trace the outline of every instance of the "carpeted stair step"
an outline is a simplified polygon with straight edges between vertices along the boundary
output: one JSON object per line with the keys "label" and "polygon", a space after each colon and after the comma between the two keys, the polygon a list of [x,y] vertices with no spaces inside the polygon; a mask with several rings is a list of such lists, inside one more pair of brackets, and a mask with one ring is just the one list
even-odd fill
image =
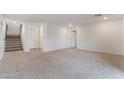
{"label": "carpeted stair step", "polygon": [[22,48],[9,48],[4,50],[6,51],[4,52],[15,51],[22,50]]}
{"label": "carpeted stair step", "polygon": [[5,46],[5,50],[6,52],[10,51],[14,51],[21,50],[23,49],[21,39],[19,36],[8,36],[6,37]]}
{"label": "carpeted stair step", "polygon": [[18,45],[14,46],[13,45],[11,46],[5,46],[5,48],[17,48],[21,47],[22,49],[22,45]]}
{"label": "carpeted stair step", "polygon": [[22,45],[22,43],[6,43],[5,46],[11,46]]}

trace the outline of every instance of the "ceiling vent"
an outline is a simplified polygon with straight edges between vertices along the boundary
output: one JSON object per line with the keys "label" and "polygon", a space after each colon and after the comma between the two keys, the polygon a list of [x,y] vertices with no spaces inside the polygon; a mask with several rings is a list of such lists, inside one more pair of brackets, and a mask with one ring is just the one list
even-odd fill
{"label": "ceiling vent", "polygon": [[102,16],[102,14],[96,14],[93,16],[98,17]]}

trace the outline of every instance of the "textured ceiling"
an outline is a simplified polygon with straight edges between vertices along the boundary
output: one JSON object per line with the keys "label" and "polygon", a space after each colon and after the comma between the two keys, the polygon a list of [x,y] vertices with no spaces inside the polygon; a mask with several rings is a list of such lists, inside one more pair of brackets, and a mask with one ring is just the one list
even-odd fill
{"label": "textured ceiling", "polygon": [[64,24],[62,25],[66,24],[70,24],[68,23],[75,24],[85,24],[97,22],[104,21],[103,19],[106,15],[108,17],[108,21],[109,20],[120,18],[124,16],[121,14],[104,14],[101,16],[96,17],[92,14],[4,14],[3,17],[4,15],[5,19],[9,20],[9,19],[18,21],[29,22],[36,22],[34,23],[45,22],[55,24]]}

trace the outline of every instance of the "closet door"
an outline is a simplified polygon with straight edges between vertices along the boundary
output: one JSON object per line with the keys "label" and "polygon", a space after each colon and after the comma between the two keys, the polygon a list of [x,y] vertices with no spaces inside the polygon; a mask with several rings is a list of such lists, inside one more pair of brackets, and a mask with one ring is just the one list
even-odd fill
{"label": "closet door", "polygon": [[31,24],[30,31],[30,47],[31,49],[35,48],[39,48],[39,30],[38,26],[32,25]]}
{"label": "closet door", "polygon": [[71,46],[72,48],[76,48],[77,46],[77,41],[76,43],[77,39],[77,35],[76,30],[72,30],[71,33]]}
{"label": "closet door", "polygon": [[35,27],[31,25],[30,28],[30,47],[31,49],[36,48],[36,36]]}

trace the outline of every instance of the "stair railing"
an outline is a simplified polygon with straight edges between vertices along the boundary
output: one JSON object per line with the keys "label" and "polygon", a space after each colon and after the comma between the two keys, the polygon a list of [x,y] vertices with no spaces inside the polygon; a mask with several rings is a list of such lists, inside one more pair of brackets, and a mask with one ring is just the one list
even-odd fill
{"label": "stair railing", "polygon": [[21,36],[22,24],[20,24],[19,35],[20,36]]}
{"label": "stair railing", "polygon": [[6,28],[5,37],[5,41],[7,39],[7,35],[8,29],[8,25],[6,23]]}

